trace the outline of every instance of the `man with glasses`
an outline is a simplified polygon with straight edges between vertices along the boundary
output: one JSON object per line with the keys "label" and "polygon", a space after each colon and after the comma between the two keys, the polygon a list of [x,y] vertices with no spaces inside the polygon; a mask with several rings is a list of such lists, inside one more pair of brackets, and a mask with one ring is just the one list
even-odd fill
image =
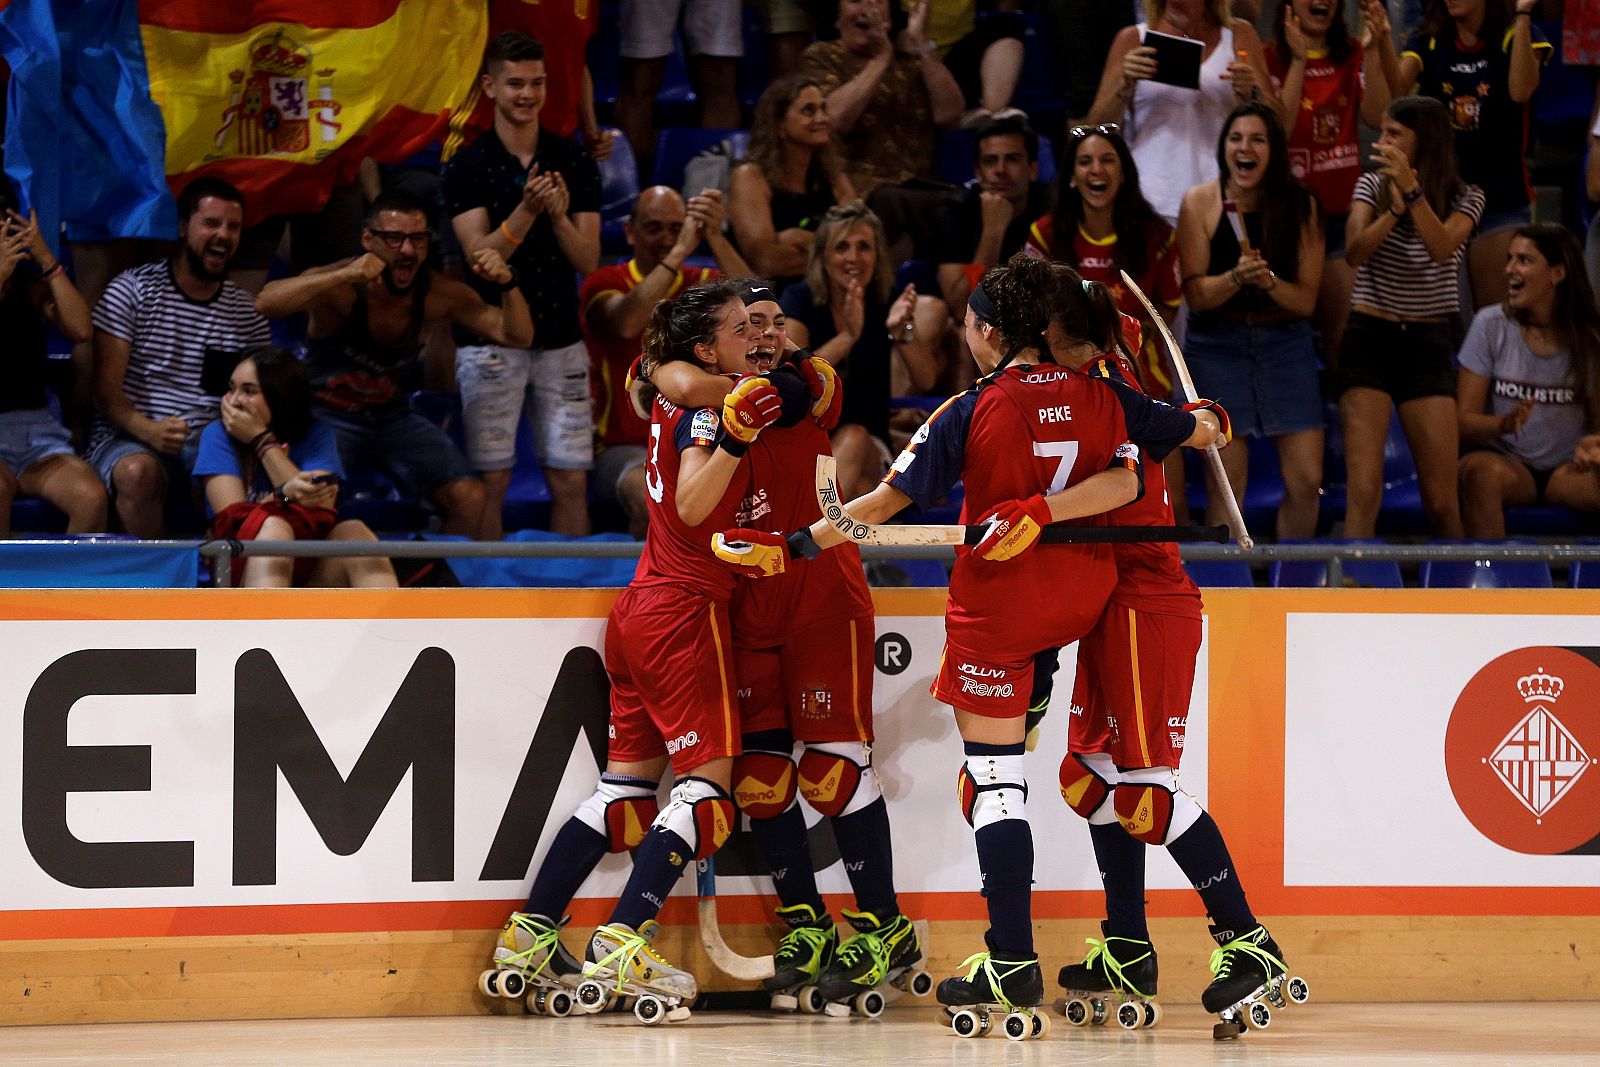
{"label": "man with glasses", "polygon": [[[595,270],[599,256],[600,179],[596,165],[580,146],[540,127],[547,83],[543,44],[524,33],[509,32],[496,35],[486,50],[481,89],[494,106],[493,127],[453,157],[443,173],[445,200],[453,231],[467,254],[492,248],[516,269],[522,292],[533,311],[537,347],[511,346],[487,336],[472,337],[457,350],[457,368],[469,457],[484,483],[486,498],[480,537],[497,540],[502,534],[502,507],[514,464],[516,428],[526,409],[552,497],[551,530],[571,537],[588,534],[587,480],[595,458],[587,357],[579,320],[577,276]],[[496,300],[493,286],[474,283],[489,302]]]}
{"label": "man with glasses", "polygon": [[426,331],[442,320],[501,344],[526,347],[534,337],[533,323],[514,274],[497,251],[485,249],[468,255],[472,273],[484,284],[501,291],[500,306],[489,305],[468,285],[430,271],[426,261],[432,238],[423,204],[405,192],[389,191],[372,201],[361,237],[364,255],[267,284],[256,301],[257,310],[271,318],[308,312],[308,364],[317,415],[335,430],[344,467],[375,467],[385,472],[403,493],[428,499],[441,511],[443,532],[473,536],[479,532],[485,493],[467,461],[441,428],[412,409],[408,397]]}

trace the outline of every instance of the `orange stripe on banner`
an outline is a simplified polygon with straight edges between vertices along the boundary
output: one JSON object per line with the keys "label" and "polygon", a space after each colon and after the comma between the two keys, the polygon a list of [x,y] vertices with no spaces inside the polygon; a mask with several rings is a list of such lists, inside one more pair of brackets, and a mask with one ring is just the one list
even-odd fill
{"label": "orange stripe on banner", "polygon": [[215,0],[138,0],[138,19],[141,24],[182,32],[225,34],[246,33],[255,26],[275,22],[295,23],[310,28],[363,28],[386,21],[394,15],[402,0],[340,0],[336,4],[314,0],[254,0],[250,3],[222,2]]}
{"label": "orange stripe on banner", "polygon": [[719,679],[722,690],[722,701],[724,712],[724,736],[728,739],[731,747],[737,742],[737,735],[734,731],[733,720],[733,704],[729,686],[729,671],[723,645],[723,641],[717,621],[717,605],[713,603],[708,605],[714,645],[716,649],[719,671]]}
{"label": "orange stripe on banner", "polygon": [[1137,621],[1135,609],[1127,608],[1131,668],[1134,699],[1135,700],[1134,717],[1142,764],[1147,767],[1151,764],[1145,727],[1137,636]]}

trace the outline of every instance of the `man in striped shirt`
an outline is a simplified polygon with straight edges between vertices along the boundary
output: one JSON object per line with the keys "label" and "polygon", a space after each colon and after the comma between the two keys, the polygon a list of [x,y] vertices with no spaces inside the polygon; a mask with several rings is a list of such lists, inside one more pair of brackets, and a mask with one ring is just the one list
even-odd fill
{"label": "man in striped shirt", "polygon": [[169,494],[186,494],[200,431],[218,415],[218,398],[231,370],[246,349],[271,342],[268,324],[255,310],[252,296],[224,277],[238,247],[243,217],[242,193],[226,181],[205,176],[188,184],[178,198],[179,248],[171,259],[131,268],[111,280],[94,311],[95,399],[99,412],[92,431],[89,461],[109,488],[122,529],[141,538],[161,537],[165,529],[165,505]]}

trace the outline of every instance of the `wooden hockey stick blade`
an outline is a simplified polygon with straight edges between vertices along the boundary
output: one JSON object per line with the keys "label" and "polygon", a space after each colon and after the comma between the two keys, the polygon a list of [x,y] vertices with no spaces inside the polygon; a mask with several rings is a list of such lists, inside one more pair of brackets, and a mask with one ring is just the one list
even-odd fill
{"label": "wooden hockey stick blade", "polygon": [[[986,524],[965,525],[867,524],[855,519],[838,497],[835,480],[836,462],[832,456],[818,455],[816,467],[817,496],[825,518],[851,541],[861,545],[906,546],[937,545],[976,545],[989,530]],[[1203,542],[1226,543],[1229,533],[1225,526],[1144,526],[1136,527],[1051,524],[1042,529],[1039,542],[1049,544],[1183,542]]]}
{"label": "wooden hockey stick blade", "polygon": [[698,912],[700,941],[705,952],[715,966],[730,977],[743,981],[759,981],[773,976],[775,972],[774,958],[770,955],[752,958],[735,953],[723,939],[718,921],[714,865],[711,857],[699,861],[697,867]]}
{"label": "wooden hockey stick blade", "polygon": [[[1170,329],[1147,296],[1126,271],[1120,273],[1125,284],[1143,305],[1161,337],[1177,371],[1187,402],[1193,402],[1200,399],[1183,355]],[[1237,542],[1240,548],[1248,551],[1255,546],[1246,526],[1230,482],[1227,476],[1217,447],[1213,444],[1204,449],[1216,484],[1224,489],[1224,504],[1230,527],[1237,532]]]}

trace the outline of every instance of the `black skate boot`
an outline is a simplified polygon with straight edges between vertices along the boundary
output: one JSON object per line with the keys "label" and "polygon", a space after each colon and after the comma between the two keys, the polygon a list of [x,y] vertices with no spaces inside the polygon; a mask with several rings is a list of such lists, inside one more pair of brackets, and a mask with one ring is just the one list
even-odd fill
{"label": "black skate boot", "polygon": [[832,961],[838,946],[837,928],[828,914],[818,915],[810,904],[777,908],[777,914],[790,928],[774,953],[775,974],[763,982],[763,987],[772,993],[770,1005],[773,1010],[786,1011],[798,1010],[808,1015],[822,1011],[824,1002],[817,985],[820,974]]}
{"label": "black skate boot", "polygon": [[1105,941],[1087,937],[1089,952],[1082,963],[1066,965],[1059,973],[1058,982],[1066,991],[1066,997],[1056,1005],[1072,1025],[1103,1024],[1111,1012],[1108,1002],[1115,993],[1121,1002],[1115,1008],[1116,1022],[1127,1030],[1155,1026],[1161,1019],[1160,1006],[1153,1001],[1157,986],[1157,958],[1150,941],[1110,936],[1107,922],[1101,923]]}
{"label": "black skate boot", "polygon": [[819,977],[818,987],[826,1004],[825,1013],[834,1016],[847,1015],[852,1008],[859,1014],[876,1018],[887,1004],[881,989],[888,983],[922,997],[931,990],[931,978],[917,966],[923,958],[918,935],[912,922],[903,915],[894,915],[881,922],[873,913],[843,909],[842,913],[857,932],[838,946],[833,960]]}
{"label": "black skate boot", "polygon": [[963,965],[968,968],[965,977],[949,977],[938,984],[936,997],[945,1008],[951,1029],[959,1036],[966,1038],[986,1035],[991,1030],[994,1015],[1003,1015],[1003,1029],[1008,1039],[1019,1040],[1042,1037],[1049,1029],[1049,1016],[1036,1008],[1045,999],[1042,972],[1037,958],[1010,961],[995,958],[990,951],[970,955]]}
{"label": "black skate boot", "polygon": [[1304,979],[1288,975],[1281,950],[1264,927],[1259,925],[1243,934],[1213,926],[1209,931],[1220,947],[1212,953],[1210,963],[1213,979],[1202,995],[1202,1003],[1206,1011],[1219,1014],[1221,1021],[1213,1026],[1213,1037],[1219,1040],[1233,1039],[1242,1035],[1247,1028],[1264,1029],[1272,1023],[1272,1007],[1284,1008],[1290,1000],[1300,1005],[1309,999],[1309,988]]}

